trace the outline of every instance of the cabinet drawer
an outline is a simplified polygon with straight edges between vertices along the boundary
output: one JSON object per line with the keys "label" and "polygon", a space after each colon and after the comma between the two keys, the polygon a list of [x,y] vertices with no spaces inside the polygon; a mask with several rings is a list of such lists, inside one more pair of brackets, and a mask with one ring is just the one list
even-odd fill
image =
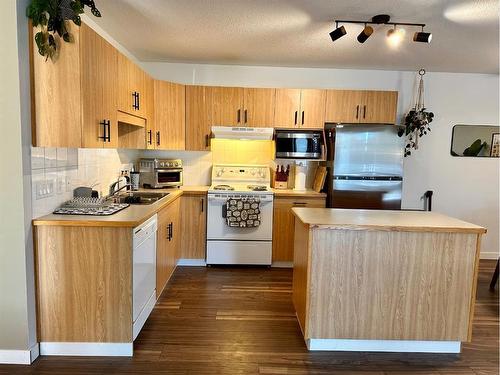
{"label": "cabinet drawer", "polygon": [[317,198],[287,197],[285,198],[275,198],[274,203],[274,208],[283,208],[304,207],[308,207],[312,208],[317,207],[322,208],[320,207],[325,207],[326,201],[324,197]]}

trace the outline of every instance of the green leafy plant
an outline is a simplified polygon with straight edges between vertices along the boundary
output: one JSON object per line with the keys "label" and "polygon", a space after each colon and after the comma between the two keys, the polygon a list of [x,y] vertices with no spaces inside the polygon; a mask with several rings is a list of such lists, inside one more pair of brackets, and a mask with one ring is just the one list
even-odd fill
{"label": "green leafy plant", "polygon": [[67,22],[71,21],[78,26],[82,25],[80,14],[84,13],[85,6],[89,7],[93,15],[97,17],[102,17],[93,0],[32,0],[26,10],[27,17],[31,19],[34,27],[39,27],[41,30],[36,33],[34,38],[40,55],[53,59],[57,55],[59,39],[62,38],[64,42],[71,42],[74,40],[72,35],[68,29]]}
{"label": "green leafy plant", "polygon": [[433,112],[426,111],[424,103],[424,84],[423,77],[426,73],[424,69],[420,69],[418,73],[420,77],[416,98],[415,106],[406,114],[404,121],[404,126],[398,132],[399,137],[406,136],[406,143],[404,152],[404,156],[407,157],[411,155],[412,149],[417,151],[418,147],[419,139],[431,131],[430,124],[433,120],[434,116]]}

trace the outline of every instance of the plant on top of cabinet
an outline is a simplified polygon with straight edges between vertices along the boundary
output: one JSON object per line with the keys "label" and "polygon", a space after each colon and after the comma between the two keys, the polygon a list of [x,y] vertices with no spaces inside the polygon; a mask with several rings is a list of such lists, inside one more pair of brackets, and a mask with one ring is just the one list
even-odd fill
{"label": "plant on top of cabinet", "polygon": [[56,59],[58,52],[56,38],[60,37],[66,42],[73,42],[74,38],[65,22],[70,20],[79,27],[81,24],[80,14],[84,13],[84,7],[86,6],[90,8],[93,15],[97,17],[102,17],[93,0],[58,0],[54,1],[42,0],[32,0],[26,10],[27,17],[31,19],[34,27],[40,27],[42,30],[37,32],[34,37],[38,50],[39,54],[47,58]]}

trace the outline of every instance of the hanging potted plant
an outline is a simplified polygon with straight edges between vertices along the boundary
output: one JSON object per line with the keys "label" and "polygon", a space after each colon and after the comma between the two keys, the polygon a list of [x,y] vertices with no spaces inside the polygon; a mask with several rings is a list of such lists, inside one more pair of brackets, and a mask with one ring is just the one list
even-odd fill
{"label": "hanging potted plant", "polygon": [[424,69],[419,70],[420,78],[415,105],[406,115],[404,121],[404,127],[399,130],[398,134],[400,137],[404,135],[406,136],[406,142],[404,156],[406,157],[411,155],[412,150],[417,150],[418,148],[419,139],[431,131],[430,124],[433,120],[434,114],[426,110],[424,102],[424,88],[423,77],[426,73]]}
{"label": "hanging potted plant", "polygon": [[84,13],[84,6],[89,7],[93,15],[97,17],[102,17],[98,9],[97,9],[93,0],[32,0],[26,10],[27,17],[31,19],[34,27],[38,27],[41,29],[34,36],[35,42],[38,48],[39,54],[48,58],[54,59],[58,51],[57,46],[61,37],[64,42],[73,42],[73,37],[67,26],[67,21],[71,21],[79,27],[81,24],[80,14]]}

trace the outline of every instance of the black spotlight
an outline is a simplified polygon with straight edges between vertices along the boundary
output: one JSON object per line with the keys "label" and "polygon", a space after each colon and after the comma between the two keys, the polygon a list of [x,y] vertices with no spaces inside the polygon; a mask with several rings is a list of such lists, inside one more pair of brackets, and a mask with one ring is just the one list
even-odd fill
{"label": "black spotlight", "polygon": [[367,25],[366,25],[359,35],[358,34],[357,39],[359,43],[363,43],[371,36],[373,32],[373,28],[371,26]]}
{"label": "black spotlight", "polygon": [[330,36],[333,42],[345,35],[346,35],[346,31],[343,25],[339,27],[336,28],[336,29],[329,33]]}
{"label": "black spotlight", "polygon": [[427,33],[422,31],[423,32],[415,32],[414,36],[413,37],[413,41],[416,42],[431,43],[432,38],[432,34],[431,33]]}

